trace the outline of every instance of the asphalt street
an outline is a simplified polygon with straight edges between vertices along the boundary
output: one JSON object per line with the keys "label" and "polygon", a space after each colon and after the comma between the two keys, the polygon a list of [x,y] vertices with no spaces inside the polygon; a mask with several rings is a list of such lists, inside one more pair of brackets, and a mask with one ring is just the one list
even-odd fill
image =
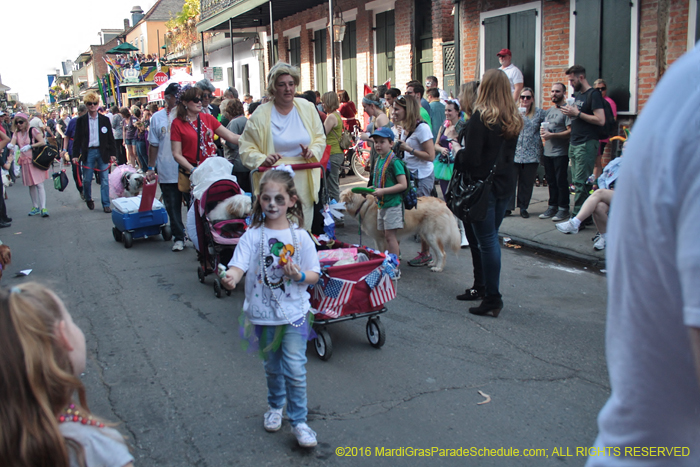
{"label": "asphalt street", "polygon": [[[160,237],[136,240],[129,250],[113,239],[111,217],[100,210],[88,211],[72,184],[61,194],[46,182],[50,218],[27,217],[31,207],[28,190],[20,184],[9,188],[8,214],[15,219],[11,228],[0,230],[0,239],[12,248],[13,260],[2,280],[4,287],[31,280],[48,283],[61,295],[87,339],[89,364],[84,378],[92,411],[116,424],[132,445],[136,466],[321,465],[366,465],[581,466],[585,460],[582,449],[592,445],[596,432],[596,415],[610,394],[604,351],[606,277],[577,265],[510,248],[503,248],[502,294],[506,305],[499,318],[473,316],[466,312],[471,303],[454,300],[472,281],[469,249],[448,258],[444,273],[433,273],[427,268],[403,267],[397,295],[381,318],[386,330],[386,343],[380,350],[368,345],[364,318],[327,326],[335,349],[330,361],[319,361],[311,344],[307,351],[309,424],[318,434],[319,446],[312,450],[299,449],[286,420],[280,433],[264,432],[261,415],[266,411],[266,384],[260,358],[243,351],[237,330],[244,295],[242,289],[220,299],[214,297],[212,275],[202,284],[197,281],[197,260],[190,243],[184,252],[174,253]],[[358,242],[358,224],[350,218],[337,234],[346,242]],[[403,259],[413,257],[420,245],[411,241],[402,243]],[[519,457],[503,457],[504,451],[468,451],[472,448],[518,450]],[[28,277],[13,278],[15,271],[33,269]]]}

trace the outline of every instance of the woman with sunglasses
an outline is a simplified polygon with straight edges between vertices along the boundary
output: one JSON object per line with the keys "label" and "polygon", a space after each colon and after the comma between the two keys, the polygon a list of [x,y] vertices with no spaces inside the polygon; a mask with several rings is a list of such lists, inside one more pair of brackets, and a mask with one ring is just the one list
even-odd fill
{"label": "woman with sunglasses", "polygon": [[540,131],[540,127],[546,116],[546,112],[534,106],[534,91],[529,87],[524,87],[520,95],[520,106],[519,110],[522,115],[524,124],[519,136],[514,161],[515,178],[517,182],[517,193],[512,200],[509,209],[513,210],[517,199],[517,206],[520,210],[521,217],[529,218],[528,208],[530,203],[537,173],[544,150]]}
{"label": "woman with sunglasses", "polygon": [[[192,173],[204,160],[217,155],[217,149],[213,139],[215,134],[224,140],[238,145],[240,136],[231,132],[225,127],[213,116],[202,111],[202,90],[185,84],[177,94],[176,118],[172,121],[170,134],[172,154],[179,166],[180,173],[186,177],[190,177]],[[180,191],[189,195],[189,183],[185,182],[180,184]],[[187,201],[189,206],[189,200],[186,196]]]}
{"label": "woman with sunglasses", "polygon": [[[420,115],[421,106],[414,97],[401,95],[396,98],[393,105],[392,119],[398,130],[398,147],[403,153],[403,158],[407,168],[414,175],[414,180],[418,197],[430,196],[434,186],[434,168],[435,150],[432,131],[429,124],[424,121]],[[432,261],[428,242],[421,241],[421,249],[418,256],[408,262],[409,266],[428,266]]]}
{"label": "woman with sunglasses", "polygon": [[[43,217],[50,217],[46,206],[46,193],[43,184],[44,181],[48,179],[48,171],[42,170],[34,166],[32,149],[41,147],[46,145],[42,131],[29,127],[29,116],[21,112],[14,117],[12,128],[13,133],[14,133],[8,148],[14,152],[15,147],[19,147],[20,153],[19,162],[21,170],[22,180],[24,186],[28,186],[33,207],[28,214],[30,216],[40,215]],[[29,131],[31,131],[31,138]]]}
{"label": "woman with sunglasses", "polygon": [[485,296],[480,305],[469,309],[470,313],[477,315],[490,314],[496,318],[504,306],[499,289],[501,262],[501,253],[498,237],[498,230],[502,221],[508,202],[513,193],[513,160],[519,135],[523,126],[523,120],[519,113],[512,96],[507,75],[498,69],[491,69],[486,72],[480,86],[473,113],[464,131],[460,137],[464,150],[460,151],[455,162],[454,171],[462,173],[468,173],[473,180],[486,180],[493,169],[493,182],[489,195],[489,202],[485,218],[481,221],[471,223],[480,248],[485,284]]}

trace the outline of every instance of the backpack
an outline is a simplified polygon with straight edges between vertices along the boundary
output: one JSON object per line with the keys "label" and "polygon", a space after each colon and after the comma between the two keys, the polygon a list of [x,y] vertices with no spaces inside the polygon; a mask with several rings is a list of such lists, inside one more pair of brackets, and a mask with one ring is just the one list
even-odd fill
{"label": "backpack", "polygon": [[[407,188],[401,193],[403,206],[407,210],[411,210],[417,206],[417,190],[415,186],[415,182],[412,173],[408,169],[405,163],[402,158],[396,156],[395,160],[399,162],[402,166],[407,180]],[[395,182],[396,184],[396,174],[392,172]]]}
{"label": "backpack", "polygon": [[598,128],[598,135],[600,140],[607,139],[614,136],[618,136],[619,132],[618,129],[618,125],[614,115],[610,104],[602,95],[601,91],[594,88],[594,92],[598,92],[601,96],[603,103],[603,107],[605,115],[605,124]]}

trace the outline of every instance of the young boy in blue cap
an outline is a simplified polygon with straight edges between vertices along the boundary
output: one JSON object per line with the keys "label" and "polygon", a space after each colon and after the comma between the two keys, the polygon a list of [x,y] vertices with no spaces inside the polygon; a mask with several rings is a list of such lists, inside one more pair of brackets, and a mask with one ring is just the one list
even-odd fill
{"label": "young boy in blue cap", "polygon": [[[393,132],[387,128],[380,128],[370,135],[374,142],[374,147],[379,156],[374,166],[373,180],[375,185],[374,194],[379,208],[377,216],[377,228],[384,231],[389,252],[399,256],[399,246],[395,231],[404,227],[402,193],[408,188],[404,164],[392,151],[394,136]],[[401,277],[397,270],[397,278]]]}

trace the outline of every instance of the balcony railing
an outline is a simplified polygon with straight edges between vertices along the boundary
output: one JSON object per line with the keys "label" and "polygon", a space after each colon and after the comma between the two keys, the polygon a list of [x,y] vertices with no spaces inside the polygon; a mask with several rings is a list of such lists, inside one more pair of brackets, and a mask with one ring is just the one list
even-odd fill
{"label": "balcony railing", "polygon": [[200,22],[208,19],[226,9],[241,3],[245,2],[247,0],[201,0],[200,7]]}

